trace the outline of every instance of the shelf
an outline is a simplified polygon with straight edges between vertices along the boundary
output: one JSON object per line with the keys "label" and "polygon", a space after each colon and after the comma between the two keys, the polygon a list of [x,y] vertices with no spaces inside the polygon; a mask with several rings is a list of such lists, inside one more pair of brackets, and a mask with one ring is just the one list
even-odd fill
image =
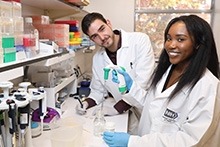
{"label": "shelf", "polygon": [[53,58],[47,59],[49,60],[44,60],[33,64],[33,66],[44,66],[48,67],[61,62],[74,57],[75,56],[75,52],[70,52],[72,53],[67,53]]}
{"label": "shelf", "polygon": [[24,68],[23,67],[20,67],[16,68],[9,70],[1,72],[0,73],[0,82],[7,81],[9,81],[15,79],[24,75]]}
{"label": "shelf", "polygon": [[67,78],[63,79],[63,81],[58,85],[54,88],[55,93],[57,93],[58,92],[69,84],[76,79],[76,75],[75,74]]}
{"label": "shelf", "polygon": [[58,97],[57,96],[59,95],[57,95],[63,88],[68,87],[69,91],[68,89],[68,93],[76,92],[77,81],[75,80],[77,79],[75,74],[73,74],[73,75],[67,78],[64,78],[63,81],[53,88],[45,88],[47,95],[47,104],[49,107],[56,108],[55,104],[56,102]]}
{"label": "shelf", "polygon": [[62,17],[71,15],[76,14],[82,14],[82,15],[87,13],[86,11],[82,9],[82,7],[77,6],[70,3],[65,2],[65,0],[21,0],[22,5],[23,5],[36,8],[43,10],[48,14],[45,15],[47,15],[52,19],[57,19]]}
{"label": "shelf", "polygon": [[48,59],[62,55],[62,53],[55,53],[53,54],[39,54],[38,56],[31,58],[26,59],[21,61],[15,61],[7,63],[0,64],[0,72],[1,72],[9,70],[20,67],[30,64],[34,64],[33,63]]}

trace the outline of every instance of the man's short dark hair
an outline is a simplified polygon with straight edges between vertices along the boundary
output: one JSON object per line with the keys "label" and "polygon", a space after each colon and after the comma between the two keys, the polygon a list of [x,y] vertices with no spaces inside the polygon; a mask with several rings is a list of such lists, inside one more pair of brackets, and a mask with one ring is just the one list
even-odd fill
{"label": "man's short dark hair", "polygon": [[81,24],[83,33],[87,35],[88,35],[88,30],[91,24],[92,23],[97,19],[98,19],[104,22],[105,23],[107,23],[106,19],[104,18],[102,14],[95,12],[91,12],[93,13],[90,13],[85,16],[84,17],[82,20]]}

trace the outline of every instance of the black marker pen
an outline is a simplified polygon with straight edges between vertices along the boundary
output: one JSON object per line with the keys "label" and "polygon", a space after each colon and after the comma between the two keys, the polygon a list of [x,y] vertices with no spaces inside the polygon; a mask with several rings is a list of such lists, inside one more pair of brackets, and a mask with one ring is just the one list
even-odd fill
{"label": "black marker pen", "polygon": [[130,64],[131,69],[133,69],[133,63],[131,61]]}

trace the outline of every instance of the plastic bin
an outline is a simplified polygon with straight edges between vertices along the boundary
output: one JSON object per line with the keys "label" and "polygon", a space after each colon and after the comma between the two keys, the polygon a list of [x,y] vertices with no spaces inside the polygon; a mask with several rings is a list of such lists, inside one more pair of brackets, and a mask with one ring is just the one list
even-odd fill
{"label": "plastic bin", "polygon": [[7,53],[3,55],[4,57],[4,63],[6,63],[11,62],[16,60],[16,52],[10,52],[12,53]]}

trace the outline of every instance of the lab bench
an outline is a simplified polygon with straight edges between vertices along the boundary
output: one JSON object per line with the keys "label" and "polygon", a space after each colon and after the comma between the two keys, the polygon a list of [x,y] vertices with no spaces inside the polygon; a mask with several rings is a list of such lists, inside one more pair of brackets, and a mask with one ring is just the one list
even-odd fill
{"label": "lab bench", "polygon": [[[82,138],[83,146],[81,147],[107,147],[107,146],[103,140],[102,137],[97,137],[93,135],[93,121],[95,116],[92,115],[92,114],[95,109],[95,107],[88,109],[86,115],[81,116],[77,114],[76,115],[75,108],[76,104],[78,104],[78,101],[75,99],[70,97],[66,99],[64,104],[62,108],[63,108],[63,114],[61,115],[61,119],[65,118],[72,117],[76,119],[81,119],[83,122],[83,129]],[[115,122],[115,131],[123,132],[127,132],[128,120],[128,113],[118,115],[105,117],[105,119],[108,123],[108,121]],[[33,138],[33,147],[52,147],[50,139],[51,131],[43,131],[43,133],[39,136],[35,138]]]}

